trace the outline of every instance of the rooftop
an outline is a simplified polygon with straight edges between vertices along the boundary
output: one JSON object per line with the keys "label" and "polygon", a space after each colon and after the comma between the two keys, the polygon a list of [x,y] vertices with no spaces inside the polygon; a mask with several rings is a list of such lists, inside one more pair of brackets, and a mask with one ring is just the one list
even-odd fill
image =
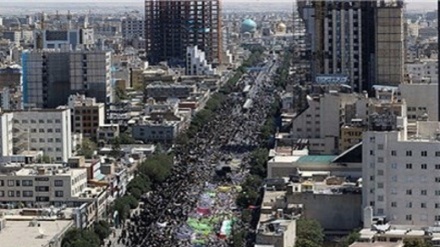
{"label": "rooftop", "polygon": [[305,155],[307,156],[302,156],[295,162],[300,163],[322,163],[327,164],[332,162],[337,156],[333,155]]}
{"label": "rooftop", "polygon": [[19,246],[28,247],[39,247],[48,245],[54,238],[58,239],[57,236],[61,233],[65,232],[73,223],[73,221],[67,220],[43,221],[39,221],[40,227],[35,226],[33,227],[29,226],[31,221],[12,221],[6,220],[6,227],[0,231],[0,242],[2,247],[15,247]]}
{"label": "rooftop", "polygon": [[401,242],[378,242],[370,243],[356,242],[352,244],[348,247],[403,247],[403,243]]}

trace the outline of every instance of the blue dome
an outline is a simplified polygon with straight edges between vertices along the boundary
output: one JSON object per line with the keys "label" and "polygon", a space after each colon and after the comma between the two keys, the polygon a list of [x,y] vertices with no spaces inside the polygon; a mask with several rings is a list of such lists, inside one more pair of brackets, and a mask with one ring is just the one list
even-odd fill
{"label": "blue dome", "polygon": [[241,27],[241,31],[244,32],[249,32],[251,33],[256,31],[257,25],[253,20],[249,19],[246,19],[242,22]]}

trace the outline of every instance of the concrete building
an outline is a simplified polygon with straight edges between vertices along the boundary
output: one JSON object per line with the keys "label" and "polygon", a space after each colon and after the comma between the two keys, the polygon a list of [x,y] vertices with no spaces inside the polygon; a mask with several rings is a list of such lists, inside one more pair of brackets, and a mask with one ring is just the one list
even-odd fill
{"label": "concrete building", "polygon": [[144,38],[145,36],[145,21],[141,19],[136,19],[129,17],[128,18],[124,18],[122,21],[121,28],[122,35],[124,39],[132,39],[137,37]]}
{"label": "concrete building", "polygon": [[24,103],[36,106],[42,108],[54,108],[68,103],[67,100],[70,95],[78,93],[84,94],[88,97],[92,97],[96,98],[97,102],[104,103],[112,102],[113,96],[113,92],[111,84],[111,73],[110,69],[111,63],[111,53],[103,51],[69,51],[65,52],[57,50],[44,50],[40,51],[30,51],[24,52],[22,57],[23,65],[23,95]]}
{"label": "concrete building", "polygon": [[39,205],[44,206],[52,205],[59,206],[66,204],[73,206],[79,206],[85,202],[81,202],[79,196],[87,187],[87,169],[71,169],[60,166],[48,165],[40,165],[30,168],[18,168],[11,165],[3,168],[8,172],[0,174],[0,202],[17,203],[23,202],[31,207]]}
{"label": "concrete building", "polygon": [[363,207],[372,206],[374,216],[384,215],[392,224],[426,226],[433,226],[440,218],[438,211],[440,205],[436,199],[436,195],[440,193],[438,184],[440,180],[436,171],[440,168],[437,161],[440,154],[440,143],[438,130],[440,126],[437,122],[417,122],[417,135],[407,136],[403,127],[387,131],[369,131],[364,133],[363,142]]}
{"label": "concrete building", "polygon": [[20,45],[21,36],[21,32],[19,31],[4,31],[3,33],[2,31],[3,37],[3,39],[5,39],[9,40],[15,44],[18,45]]}
{"label": "concrete building", "polygon": [[13,139],[13,154],[19,154],[26,150],[42,151],[54,161],[61,162],[66,162],[68,158],[72,155],[72,148],[71,144],[72,140],[71,129],[71,120],[70,109],[64,108],[60,108],[56,109],[35,110],[23,111],[17,111],[10,113],[13,117],[13,130],[3,137],[10,139],[8,135],[12,135]]}
{"label": "concrete building", "polygon": [[368,129],[368,126],[361,120],[357,120],[359,121],[352,121],[351,124],[347,124],[341,127],[340,132],[340,136],[339,149],[342,153],[357,144],[361,142],[362,142],[362,133]]}
{"label": "concrete building", "polygon": [[416,121],[438,121],[438,105],[437,103],[439,98],[438,91],[438,84],[436,83],[426,84],[428,83],[423,83],[419,84],[401,84],[398,88],[402,98],[405,100],[407,107],[408,125],[415,124]]}
{"label": "concrete building", "polygon": [[372,85],[378,84],[391,85],[396,85],[403,82],[404,55],[403,8],[403,1],[314,1],[305,0],[300,3],[300,16],[304,19],[307,32],[307,37],[311,47],[312,73],[313,78],[323,74],[328,74],[348,77],[350,86],[357,91],[370,90]]}
{"label": "concrete building", "polygon": [[74,133],[81,133],[85,137],[96,137],[98,127],[104,124],[105,116],[105,104],[96,102],[95,98],[88,98],[83,95],[70,95],[69,98],[69,108],[71,109],[72,117],[72,129]]}
{"label": "concrete building", "polygon": [[159,83],[154,83],[146,86],[146,88],[145,95],[147,99],[152,98],[159,101],[163,101],[167,99],[168,98],[174,98],[185,99],[189,97],[194,93],[198,90],[197,89],[196,85],[171,84]]}
{"label": "concrete building", "polygon": [[327,93],[321,96],[307,96],[308,107],[293,119],[291,133],[293,138],[300,139],[308,139],[310,143],[310,152],[314,154],[337,154],[339,147],[340,127],[341,117],[343,120],[345,104],[351,104],[357,101],[359,96],[354,94],[348,94],[333,92],[331,93]]}
{"label": "concrete building", "polygon": [[163,1],[149,0],[145,0],[145,28],[146,50],[149,62],[156,64],[163,61],[175,62],[185,64],[186,47],[195,46],[205,52],[207,61],[212,64],[220,64],[222,51],[221,46],[222,24],[221,1],[217,0],[201,1],[197,1],[193,0],[189,1],[175,1],[167,0]]}
{"label": "concrete building", "polygon": [[212,75],[216,74],[216,69],[213,69],[211,65],[207,62],[204,51],[199,50],[197,46],[193,46],[191,47],[187,47],[186,60],[186,75]]}
{"label": "concrete building", "polygon": [[11,113],[2,113],[0,116],[0,157],[7,156],[9,156],[13,154],[13,134],[12,136],[13,130],[13,114]]}
{"label": "concrete building", "polygon": [[398,85],[404,82],[404,64],[406,56],[404,46],[404,32],[403,1],[391,1],[388,3],[382,2],[376,12],[376,19],[375,26],[377,27],[375,35],[376,41],[375,48],[376,46],[376,68],[375,83],[381,85]]}
{"label": "concrete building", "polygon": [[438,59],[419,59],[419,60],[408,63],[405,64],[406,70],[410,77],[411,82],[416,84],[423,83],[438,83]]}
{"label": "concrete building", "polygon": [[142,121],[137,123],[136,125],[132,126],[132,136],[134,139],[143,141],[144,143],[165,142],[172,142],[178,134],[180,130],[180,121],[167,121],[165,120],[161,122],[153,121]]}
{"label": "concrete building", "polygon": [[82,29],[59,30],[34,30],[34,47],[41,49],[59,49],[64,48],[76,50],[78,48],[90,48],[94,46],[94,30],[90,28],[80,28]]}
{"label": "concrete building", "polygon": [[106,142],[108,142],[112,140],[114,138],[119,136],[120,134],[120,130],[119,125],[115,124],[101,124],[96,131],[96,135],[98,140],[102,140]]}

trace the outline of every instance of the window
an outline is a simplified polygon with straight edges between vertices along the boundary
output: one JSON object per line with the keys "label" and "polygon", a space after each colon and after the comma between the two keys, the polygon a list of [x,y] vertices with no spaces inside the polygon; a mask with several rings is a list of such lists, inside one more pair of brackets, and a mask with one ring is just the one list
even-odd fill
{"label": "window", "polygon": [[421,169],[426,170],[427,168],[427,164],[421,164]]}
{"label": "window", "polygon": [[52,128],[48,128],[50,129],[47,129],[48,134],[49,133],[53,133],[53,129]]}
{"label": "window", "polygon": [[384,158],[382,157],[378,157],[378,163],[383,163],[384,162]]}
{"label": "window", "polygon": [[436,151],[435,154],[436,157],[440,157],[440,151]]}
{"label": "window", "polygon": [[412,215],[406,215],[406,217],[405,217],[407,221],[411,221],[412,219]]}
{"label": "window", "polygon": [[54,182],[54,186],[57,187],[62,187],[63,185],[63,180],[55,180]]}
{"label": "window", "polygon": [[406,169],[412,169],[412,165],[413,164],[410,163],[406,164]]}
{"label": "window", "polygon": [[427,194],[427,190],[421,190],[421,195],[422,195],[426,196]]}
{"label": "window", "polygon": [[44,129],[41,129],[40,127],[39,132],[40,133],[45,133]]}
{"label": "window", "polygon": [[370,181],[374,181],[374,176],[370,176]]}
{"label": "window", "polygon": [[421,156],[426,157],[427,155],[427,151],[421,151]]}
{"label": "window", "polygon": [[435,203],[435,207],[436,209],[440,208],[440,203]]}
{"label": "window", "polygon": [[370,155],[373,155],[374,157],[374,151],[372,150],[370,150]]}
{"label": "window", "polygon": [[5,196],[5,192],[1,190],[0,191],[0,197],[4,197]]}
{"label": "window", "polygon": [[426,208],[426,203],[424,202],[421,203],[421,208]]}
{"label": "window", "polygon": [[435,217],[435,221],[440,221],[440,215],[436,215]]}
{"label": "window", "polygon": [[370,142],[373,143],[375,142],[375,137],[370,137]]}
{"label": "window", "polygon": [[396,156],[397,155],[395,150],[392,150],[391,152],[391,156]]}
{"label": "window", "polygon": [[55,197],[63,197],[63,191],[55,191]]}
{"label": "window", "polygon": [[16,191],[16,197],[21,197],[21,191]]}
{"label": "window", "polygon": [[52,119],[47,119],[47,123],[53,123]]}
{"label": "window", "polygon": [[55,131],[56,133],[60,133],[61,131],[61,129],[60,128],[56,128]]}
{"label": "window", "polygon": [[31,180],[22,180],[22,186],[27,187],[33,186],[33,181]]}
{"label": "window", "polygon": [[384,185],[383,183],[378,183],[377,185],[378,189],[383,189]]}
{"label": "window", "polygon": [[406,156],[412,156],[412,151],[406,151]]}
{"label": "window", "polygon": [[394,163],[392,164],[391,165],[392,170],[393,169],[397,169],[397,165],[398,164]]}
{"label": "window", "polygon": [[435,190],[435,194],[436,196],[440,196],[440,190]]}
{"label": "window", "polygon": [[0,180],[0,186],[3,187],[4,185],[4,180]]}
{"label": "window", "polygon": [[391,207],[397,207],[397,202],[391,202]]}
{"label": "window", "polygon": [[380,170],[382,169],[378,170],[378,174],[376,175],[380,176],[383,176],[384,174],[384,170]]}
{"label": "window", "polygon": [[411,189],[407,189],[406,191],[406,195],[412,195],[412,190]]}
{"label": "window", "polygon": [[379,195],[377,200],[380,202],[382,202],[384,199],[383,195]]}
{"label": "window", "polygon": [[14,180],[8,180],[8,187],[14,187]]}
{"label": "window", "polygon": [[56,123],[61,123],[61,120],[60,119],[56,119],[55,122]]}
{"label": "window", "polygon": [[20,183],[21,185],[20,180],[16,180],[15,182],[17,183],[15,183],[17,187],[20,187]]}
{"label": "window", "polygon": [[435,167],[436,170],[440,170],[440,164],[436,164]]}
{"label": "window", "polygon": [[8,197],[14,197],[15,195],[14,191],[8,191]]}
{"label": "window", "polygon": [[382,215],[384,214],[384,209],[382,208],[378,208],[377,210],[377,214]]}
{"label": "window", "polygon": [[43,192],[48,192],[49,191],[49,187],[47,186],[36,186],[35,189],[36,191]]}
{"label": "window", "polygon": [[23,191],[23,197],[33,197],[33,191]]}
{"label": "window", "polygon": [[384,149],[384,145],[382,144],[378,144],[378,148],[377,146],[378,150],[383,150]]}
{"label": "window", "polygon": [[406,208],[412,208],[412,202],[407,202],[406,204]]}
{"label": "window", "polygon": [[436,177],[435,180],[436,183],[440,183],[440,177]]}

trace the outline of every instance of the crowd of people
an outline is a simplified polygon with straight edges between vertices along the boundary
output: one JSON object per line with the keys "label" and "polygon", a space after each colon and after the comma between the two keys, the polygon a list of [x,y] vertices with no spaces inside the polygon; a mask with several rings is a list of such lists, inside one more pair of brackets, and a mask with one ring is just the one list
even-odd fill
{"label": "crowd of people", "polygon": [[[204,124],[201,131],[184,145],[174,147],[175,161],[171,175],[163,183],[155,185],[153,190],[142,196],[140,210],[133,213],[127,221],[117,242],[125,246],[146,246],[150,247],[187,246],[207,246],[214,247],[229,246],[230,238],[220,238],[218,234],[222,226],[219,217],[226,217],[237,213],[233,212],[235,207],[235,196],[238,192],[234,189],[226,193],[219,193],[208,199],[205,195],[221,186],[237,187],[246,176],[250,152],[258,145],[258,133],[266,118],[269,108],[275,97],[271,82],[266,75],[277,66],[273,63],[263,65],[268,70],[256,73],[257,77],[250,80],[252,84],[252,91],[247,95],[230,93],[225,101],[217,110],[214,118]],[[212,224],[216,233],[199,236],[192,225],[187,222],[194,224],[208,221],[196,210],[201,207],[212,207],[210,218],[218,220]],[[215,173],[216,167],[221,162],[226,163],[232,159],[239,160],[241,164],[239,169],[226,177],[220,177]],[[242,108],[247,98],[253,98],[253,105],[248,111]],[[243,79],[237,84],[236,92],[241,92],[246,83]],[[195,241],[203,239],[202,243]]]}

